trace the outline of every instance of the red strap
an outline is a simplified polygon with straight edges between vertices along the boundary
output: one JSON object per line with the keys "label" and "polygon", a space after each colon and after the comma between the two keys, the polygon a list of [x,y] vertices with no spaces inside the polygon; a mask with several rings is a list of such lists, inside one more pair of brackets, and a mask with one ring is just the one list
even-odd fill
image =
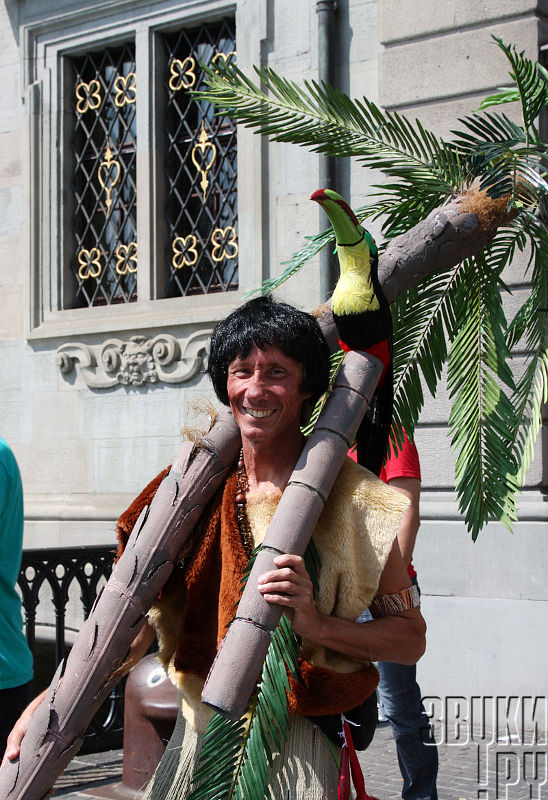
{"label": "red strap", "polygon": [[[347,721],[344,719],[343,726],[344,742],[343,747],[343,751],[347,750],[349,763],[351,770],[352,779],[356,792],[356,800],[378,800],[366,793],[365,784],[363,773],[354,746],[350,727]],[[341,762],[342,765],[342,757]]]}
{"label": "red strap", "polygon": [[338,788],[338,800],[349,800],[350,794],[350,781],[349,758],[349,751],[345,741],[341,751],[341,757],[339,773]]}

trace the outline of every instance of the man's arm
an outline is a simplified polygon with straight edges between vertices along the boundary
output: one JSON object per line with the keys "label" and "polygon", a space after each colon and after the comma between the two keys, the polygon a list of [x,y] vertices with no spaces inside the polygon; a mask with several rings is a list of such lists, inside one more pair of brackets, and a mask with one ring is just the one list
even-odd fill
{"label": "man's arm", "polygon": [[420,496],[421,482],[419,478],[403,477],[396,477],[387,481],[389,485],[404,495],[410,500],[410,504],[404,514],[397,535],[399,545],[404,564],[408,565],[412,558],[416,538],[420,523]]}
{"label": "man's arm", "polygon": [[[8,737],[2,764],[7,760],[13,761],[18,758],[22,741],[27,731],[34,712],[46,697],[48,689],[45,690],[32,700],[18,719]],[[155,638],[155,631],[146,621],[130,647],[128,657],[120,669],[120,676],[124,675],[144,657]]]}
{"label": "man's arm", "polygon": [[[286,554],[273,559],[279,569],[262,574],[259,579],[259,590],[268,602],[282,605],[296,633],[359,661],[390,661],[410,665],[415,664],[424,652],[426,627],[419,608],[411,608],[394,615],[379,617],[363,624],[319,613],[315,606],[312,584],[301,556]],[[378,591],[379,595],[395,593],[411,584],[396,540],[381,575]]]}

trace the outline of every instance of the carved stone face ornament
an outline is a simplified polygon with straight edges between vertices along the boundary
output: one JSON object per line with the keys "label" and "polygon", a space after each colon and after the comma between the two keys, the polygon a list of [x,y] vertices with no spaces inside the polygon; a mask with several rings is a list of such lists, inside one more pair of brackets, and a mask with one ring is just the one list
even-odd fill
{"label": "carved stone face ornament", "polygon": [[121,348],[120,355],[121,365],[117,380],[126,385],[142,386],[146,383],[153,383],[158,382],[158,375],[154,361],[151,353],[152,347],[151,341],[143,336],[134,336]]}

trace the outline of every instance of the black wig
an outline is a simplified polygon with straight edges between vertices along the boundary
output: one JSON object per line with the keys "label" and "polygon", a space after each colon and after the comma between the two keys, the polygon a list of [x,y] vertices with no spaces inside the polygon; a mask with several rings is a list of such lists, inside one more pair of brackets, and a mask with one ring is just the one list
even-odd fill
{"label": "black wig", "polygon": [[329,379],[329,350],[319,326],[314,317],[287,304],[275,301],[271,296],[262,296],[249,301],[241,306],[216,325],[212,333],[208,369],[216,395],[223,404],[228,405],[227,382],[229,365],[237,357],[246,358],[254,345],[263,350],[269,347],[277,347],[286,355],[302,365],[303,375],[301,391],[316,400],[327,388]]}

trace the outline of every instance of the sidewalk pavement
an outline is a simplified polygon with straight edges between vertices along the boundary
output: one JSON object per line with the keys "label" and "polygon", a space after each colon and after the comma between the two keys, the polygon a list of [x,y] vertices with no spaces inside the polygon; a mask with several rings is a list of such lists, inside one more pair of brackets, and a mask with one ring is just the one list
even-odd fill
{"label": "sidewalk pavement", "polygon": [[[457,744],[443,744],[439,746],[438,800],[548,800],[547,748],[534,748],[507,742],[499,742],[486,748],[480,740],[479,744],[472,742]],[[133,793],[120,793],[120,784],[122,777],[122,750],[117,750],[93,755],[77,756],[56,783],[54,796],[68,800],[101,800],[124,797],[129,799],[134,797]],[[401,800],[402,781],[398,766],[395,747],[389,725],[381,724],[377,729],[373,742],[366,752],[360,753],[360,760],[364,773],[367,792],[380,800]]]}

